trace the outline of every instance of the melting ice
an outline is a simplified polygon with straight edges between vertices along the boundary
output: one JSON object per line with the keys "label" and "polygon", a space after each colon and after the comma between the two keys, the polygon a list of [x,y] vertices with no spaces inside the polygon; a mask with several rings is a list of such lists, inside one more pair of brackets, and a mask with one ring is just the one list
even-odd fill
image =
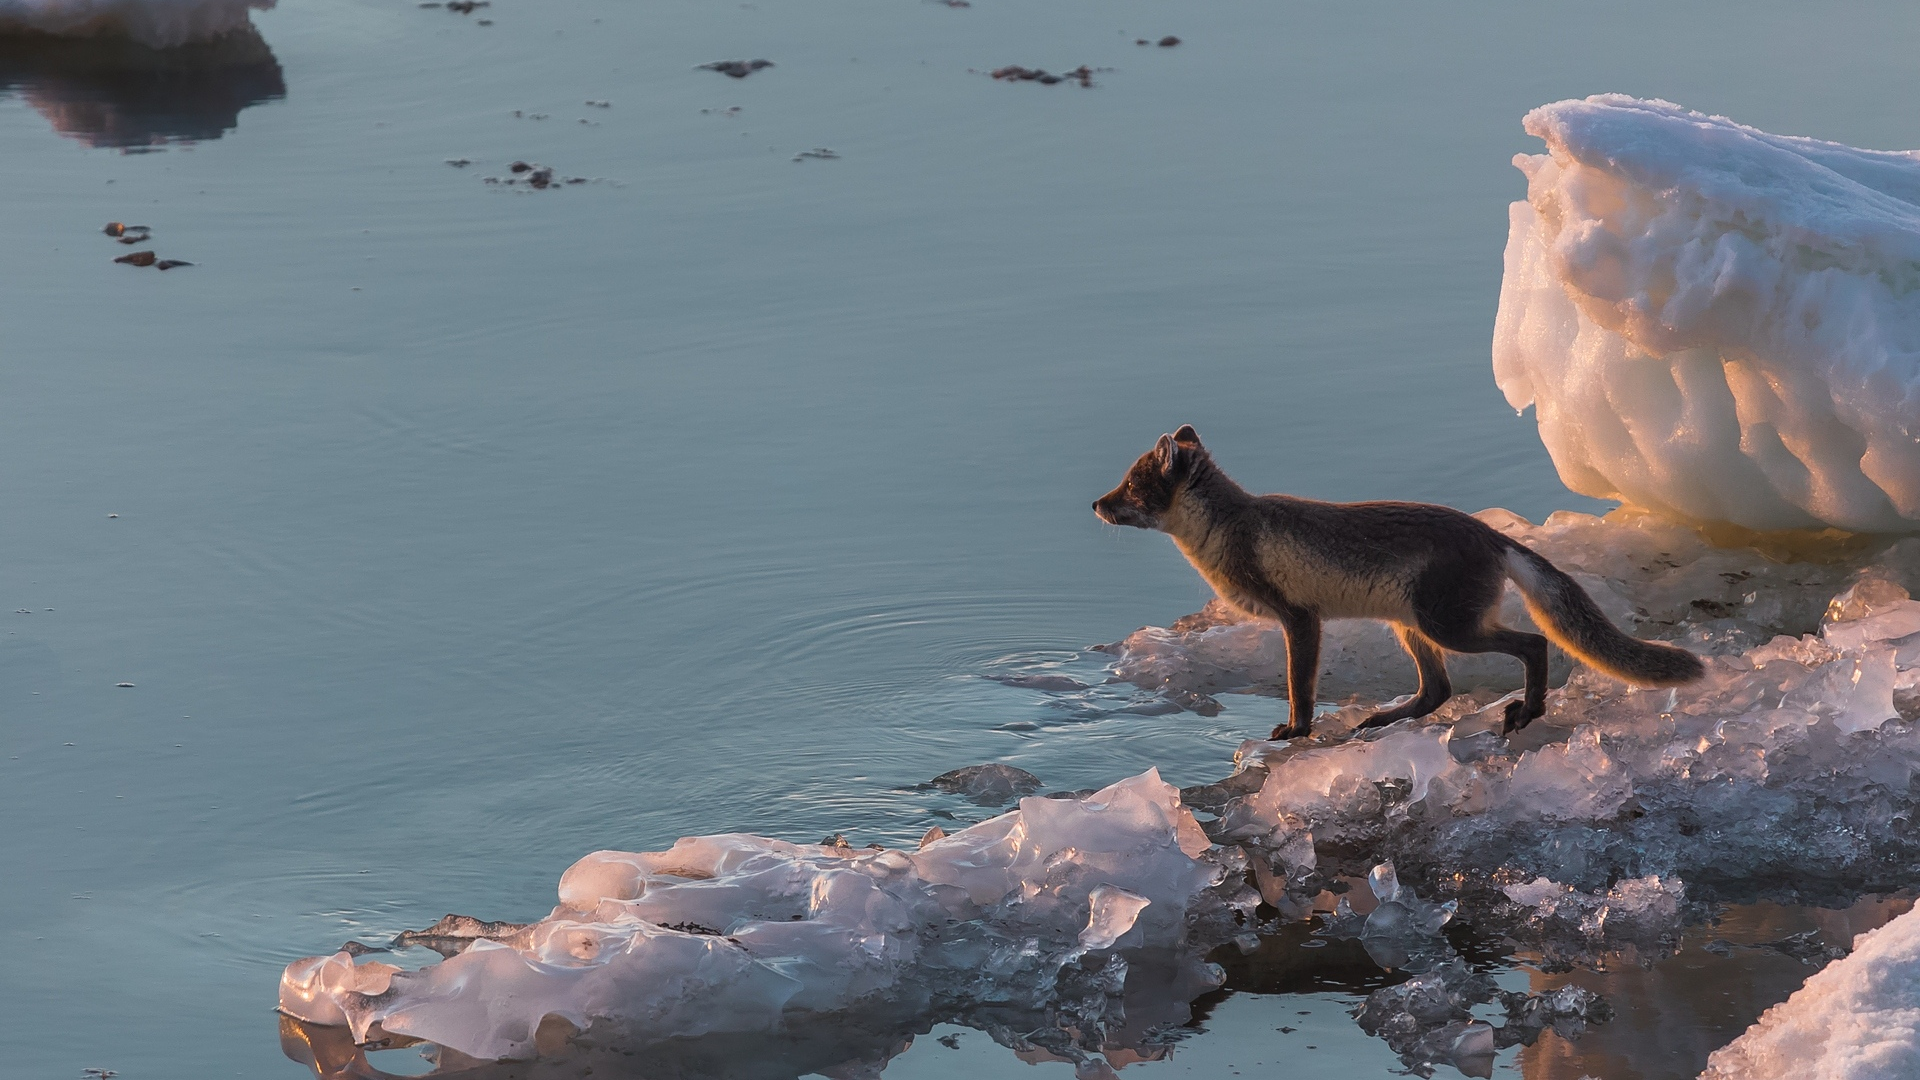
{"label": "melting ice", "polygon": [[[1079,799],[1025,798],[1018,809],[908,851],[801,845],[740,834],[687,838],[662,853],[595,852],[561,876],[557,908],[539,923],[476,932],[466,950],[418,972],[338,953],[290,964],[281,984],[281,1010],[307,1023],[347,1026],[360,1044],[394,1035],[424,1039],[480,1060],[533,1056],[545,1032],[593,1030],[633,1042],[726,1033],[765,1034],[802,1019],[858,1012],[862,1018],[970,1015],[988,1009],[975,1023],[1011,1045],[1077,1061],[1099,1076],[1107,1052],[1152,1053],[1154,1031],[1185,1022],[1187,1001],[1220,983],[1220,970],[1200,959],[1205,924],[1251,910],[1259,897],[1245,887],[1239,853],[1213,847],[1172,787],[1151,771]],[[1133,964],[1151,968],[1146,987],[1128,984]]]}
{"label": "melting ice", "polygon": [[1515,409],[1534,404],[1542,436],[1565,482],[1575,490],[1695,521],[1733,523],[1759,530],[1833,526],[1857,532],[1920,531],[1920,187],[1920,152],[1882,152],[1768,133],[1664,102],[1605,95],[1544,106],[1527,115],[1524,129],[1546,143],[1548,153],[1515,158],[1528,180],[1528,200],[1513,204],[1493,350],[1496,380]]}

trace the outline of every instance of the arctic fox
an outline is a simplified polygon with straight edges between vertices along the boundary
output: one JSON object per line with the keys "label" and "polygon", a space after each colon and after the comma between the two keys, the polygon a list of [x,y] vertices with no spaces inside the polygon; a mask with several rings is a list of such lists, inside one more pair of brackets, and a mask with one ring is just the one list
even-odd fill
{"label": "arctic fox", "polygon": [[1375,727],[1431,713],[1453,695],[1442,654],[1500,652],[1520,658],[1525,668],[1524,700],[1508,703],[1503,730],[1513,732],[1544,713],[1548,665],[1548,638],[1503,627],[1495,619],[1505,580],[1515,582],[1535,622],[1562,648],[1602,672],[1641,686],[1672,686],[1694,681],[1705,672],[1699,659],[1680,648],[1637,640],[1617,630],[1579,585],[1544,558],[1464,513],[1443,506],[1406,502],[1330,503],[1275,494],[1256,497],[1217,468],[1191,426],[1183,426],[1137,460],[1119,486],[1092,504],[1097,516],[1111,524],[1165,531],[1224,601],[1248,615],[1280,621],[1286,635],[1290,721],[1274,729],[1272,739],[1306,736],[1313,720],[1322,620],[1332,618],[1369,618],[1389,621],[1418,668],[1419,690],[1409,702],[1373,713],[1360,727]]}

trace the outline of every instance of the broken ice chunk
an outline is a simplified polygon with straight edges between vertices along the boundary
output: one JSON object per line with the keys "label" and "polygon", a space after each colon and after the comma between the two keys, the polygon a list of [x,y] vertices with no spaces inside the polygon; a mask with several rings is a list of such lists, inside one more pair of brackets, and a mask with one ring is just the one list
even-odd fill
{"label": "broken ice chunk", "polygon": [[1090,909],[1087,926],[1079,934],[1078,941],[1081,947],[1090,950],[1103,950],[1111,947],[1132,928],[1140,912],[1151,904],[1148,899],[1114,886],[1102,885],[1094,888],[1089,895]]}

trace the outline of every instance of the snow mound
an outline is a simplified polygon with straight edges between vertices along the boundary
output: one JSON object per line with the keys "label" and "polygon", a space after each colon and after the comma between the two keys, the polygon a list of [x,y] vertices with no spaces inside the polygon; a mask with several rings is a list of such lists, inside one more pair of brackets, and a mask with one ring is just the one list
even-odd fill
{"label": "snow mound", "polygon": [[1539,107],[1525,117],[1524,130],[1546,142],[1548,153],[1514,158],[1528,180],[1528,200],[1513,204],[1492,356],[1496,381],[1516,410],[1534,404],[1543,439],[1568,487],[1686,520],[1733,523],[1758,530],[1834,527],[1857,532],[1920,531],[1920,254],[1920,152],[1884,152],[1768,133],[1661,101],[1604,95]]}
{"label": "snow mound", "polygon": [[1080,799],[1024,798],[1019,809],[908,851],[797,844],[740,834],[685,838],[663,853],[595,852],[563,873],[553,914],[524,928],[505,924],[445,961],[413,972],[341,953],[295,961],[283,973],[281,1011],[306,1023],[349,1027],[356,1044],[394,1035],[429,1041],[481,1060],[534,1056],[544,1030],[598,1030],[635,1042],[718,1034],[772,1033],[797,1018],[850,1013],[948,1015],[979,1007],[1046,1012],[1050,1030],[1023,1023],[1016,1038],[1098,1069],[1104,1034],[1127,1029],[1123,997],[1130,963],[1158,956],[1155,979],[1182,1007],[1224,978],[1187,938],[1208,911],[1250,910],[1258,898],[1238,882],[1245,865],[1214,850],[1173,789],[1151,771]]}
{"label": "snow mound", "polygon": [[1786,1001],[1768,1010],[1745,1034],[1712,1055],[1701,1080],[1905,1080],[1920,1074],[1920,912],[1919,908],[1855,940],[1852,956],[1825,967]]}
{"label": "snow mound", "polygon": [[271,9],[277,0],[0,0],[0,34],[38,33],[64,37],[119,36],[156,48],[169,48],[250,28],[249,11]]}

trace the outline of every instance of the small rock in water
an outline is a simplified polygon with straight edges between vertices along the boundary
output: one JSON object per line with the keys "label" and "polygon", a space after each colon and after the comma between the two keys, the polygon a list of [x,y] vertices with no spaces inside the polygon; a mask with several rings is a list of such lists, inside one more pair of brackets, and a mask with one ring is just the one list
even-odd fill
{"label": "small rock in water", "polygon": [[611,102],[606,100],[589,99],[584,101],[585,105],[604,109],[610,108]]}
{"label": "small rock in water", "polygon": [[157,256],[150,250],[141,250],[114,259],[114,263],[143,267],[152,266],[157,260]]}
{"label": "small rock in water", "polygon": [[[957,1050],[959,1046],[959,1036],[955,1034],[948,1034],[939,1037],[936,1041],[950,1049]],[[965,0],[944,0],[952,6],[968,6]]]}
{"label": "small rock in water", "polygon": [[131,688],[135,687],[135,684],[131,682],[120,682],[115,684],[117,688]]}
{"label": "small rock in water", "polygon": [[737,79],[746,77],[754,72],[774,66],[773,62],[763,59],[752,60],[728,60],[699,65],[700,69],[716,71]]}
{"label": "small rock in water", "polygon": [[1016,798],[1032,794],[1042,786],[1037,776],[1015,767],[999,763],[987,763],[950,771],[934,778],[927,786],[937,790],[959,795],[980,806],[1000,806]]}
{"label": "small rock in water", "polygon": [[163,271],[179,267],[191,266],[195,264],[188,261],[172,259],[164,259],[155,263],[156,268]]}
{"label": "small rock in water", "polygon": [[1177,46],[1181,43],[1181,39],[1176,36],[1168,35],[1158,40],[1157,45],[1164,48]]}
{"label": "small rock in water", "polygon": [[462,14],[470,14],[478,8],[490,7],[490,0],[448,0],[444,6],[449,11]]}
{"label": "small rock in water", "polygon": [[795,154],[792,161],[799,162],[809,158],[824,160],[838,159],[841,155],[829,148],[818,147]]}
{"label": "small rock in water", "polygon": [[451,166],[458,168],[462,168],[472,163],[471,159],[463,158],[454,158],[452,159],[446,159],[446,163]]}

